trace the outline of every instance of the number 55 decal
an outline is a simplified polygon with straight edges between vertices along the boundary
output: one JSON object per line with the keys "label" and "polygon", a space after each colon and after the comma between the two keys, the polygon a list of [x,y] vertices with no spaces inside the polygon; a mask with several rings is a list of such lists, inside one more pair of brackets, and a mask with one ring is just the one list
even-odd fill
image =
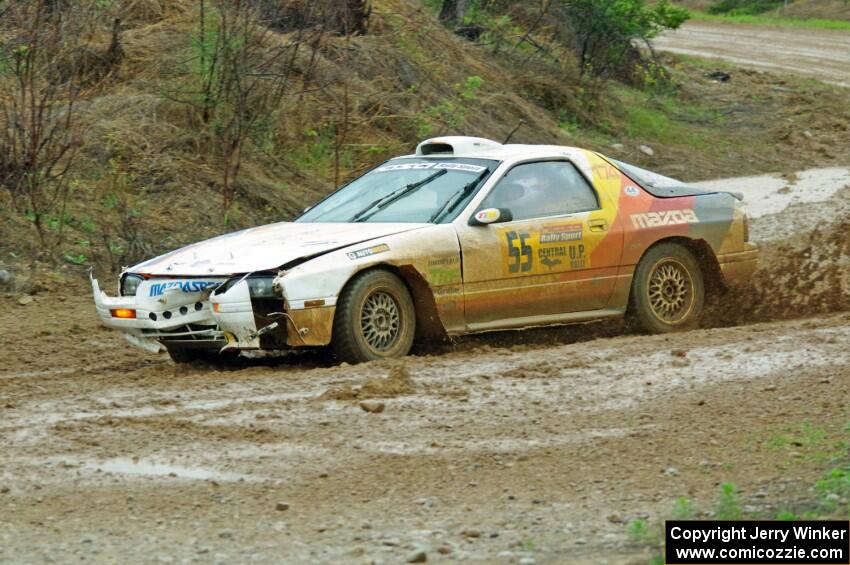
{"label": "number 55 decal", "polygon": [[513,259],[513,262],[509,263],[509,273],[514,273],[531,271],[533,263],[533,254],[531,246],[526,244],[526,240],[529,238],[529,234],[525,232],[518,233],[514,231],[510,231],[505,234],[507,239],[508,253],[509,257]]}

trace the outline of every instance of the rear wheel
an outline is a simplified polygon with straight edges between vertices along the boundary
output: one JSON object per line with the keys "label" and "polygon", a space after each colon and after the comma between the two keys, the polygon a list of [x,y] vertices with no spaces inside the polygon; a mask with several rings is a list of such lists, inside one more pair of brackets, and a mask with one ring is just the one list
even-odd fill
{"label": "rear wheel", "polygon": [[333,330],[332,347],[337,360],[356,363],[385,358],[401,357],[408,354],[413,342],[415,331],[415,311],[413,301],[405,284],[394,274],[381,270],[371,270],[356,276],[346,287],[341,295],[336,307]]}
{"label": "rear wheel", "polygon": [[672,243],[662,243],[650,249],[641,260],[636,269],[632,284],[629,311],[631,320],[640,328],[651,333],[663,333],[694,328],[698,325],[699,317],[703,309],[705,296],[704,278],[698,263],[690,251],[680,245]]}

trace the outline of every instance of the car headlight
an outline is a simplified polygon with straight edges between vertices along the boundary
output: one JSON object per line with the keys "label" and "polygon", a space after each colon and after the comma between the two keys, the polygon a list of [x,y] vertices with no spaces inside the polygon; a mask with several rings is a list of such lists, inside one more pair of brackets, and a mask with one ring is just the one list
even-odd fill
{"label": "car headlight", "polygon": [[275,291],[273,284],[275,276],[265,276],[263,277],[249,277],[247,280],[249,288],[249,295],[253,298],[275,298],[280,296]]}
{"label": "car headlight", "polygon": [[138,275],[128,274],[123,277],[121,281],[121,296],[135,296],[139,286],[144,279]]}

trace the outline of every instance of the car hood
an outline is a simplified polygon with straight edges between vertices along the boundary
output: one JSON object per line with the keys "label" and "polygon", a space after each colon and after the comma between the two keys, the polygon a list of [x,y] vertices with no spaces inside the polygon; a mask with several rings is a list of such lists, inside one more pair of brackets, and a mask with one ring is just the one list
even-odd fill
{"label": "car hood", "polygon": [[310,257],[373,239],[422,228],[432,224],[390,223],[302,223],[282,222],[264,226],[252,228],[214,238],[179,249],[132,267],[126,272],[150,275],[173,276],[196,276],[229,275],[276,269],[284,264],[297,259]]}

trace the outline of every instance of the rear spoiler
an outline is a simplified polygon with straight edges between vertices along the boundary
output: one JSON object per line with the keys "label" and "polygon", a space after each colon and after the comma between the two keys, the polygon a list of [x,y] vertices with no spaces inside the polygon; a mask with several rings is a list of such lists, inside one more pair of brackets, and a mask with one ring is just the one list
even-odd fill
{"label": "rear spoiler", "polygon": [[686,185],[670,186],[658,187],[641,185],[645,190],[654,196],[660,198],[670,198],[705,195],[712,194],[729,194],[741,202],[744,198],[743,194],[739,192],[719,191],[714,190],[710,191],[695,187]]}

